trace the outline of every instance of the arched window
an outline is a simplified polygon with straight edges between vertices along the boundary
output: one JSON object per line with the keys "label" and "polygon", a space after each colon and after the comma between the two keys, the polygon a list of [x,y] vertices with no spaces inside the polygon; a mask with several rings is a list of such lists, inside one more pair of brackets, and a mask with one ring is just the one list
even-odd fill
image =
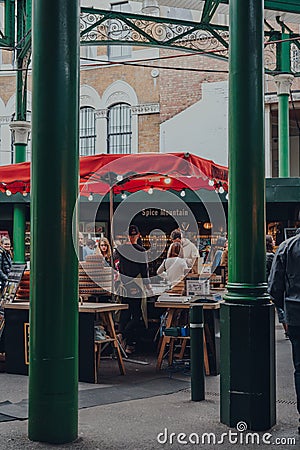
{"label": "arched window", "polygon": [[94,155],[95,153],[96,130],[95,123],[95,112],[94,108],[90,107],[81,107],[80,110],[80,146],[79,150],[80,156]]}
{"label": "arched window", "polygon": [[107,134],[108,140],[108,153],[116,153],[120,154],[131,153],[132,130],[131,115],[131,110],[129,105],[124,103],[120,103],[112,106],[108,109],[108,130]]}

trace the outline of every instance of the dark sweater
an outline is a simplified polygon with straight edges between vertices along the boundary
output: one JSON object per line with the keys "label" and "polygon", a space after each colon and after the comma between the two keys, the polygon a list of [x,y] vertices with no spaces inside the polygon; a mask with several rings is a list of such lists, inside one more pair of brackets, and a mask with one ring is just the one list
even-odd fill
{"label": "dark sweater", "polygon": [[121,279],[124,284],[139,276],[143,279],[144,284],[150,284],[149,275],[147,256],[145,248],[137,244],[126,243],[119,246],[115,253],[115,259],[119,259],[119,271],[121,275]]}

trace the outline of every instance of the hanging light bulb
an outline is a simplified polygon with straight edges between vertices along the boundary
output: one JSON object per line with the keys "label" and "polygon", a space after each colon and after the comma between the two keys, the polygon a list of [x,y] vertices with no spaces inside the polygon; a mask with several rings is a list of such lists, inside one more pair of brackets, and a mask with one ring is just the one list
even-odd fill
{"label": "hanging light bulb", "polygon": [[209,186],[214,186],[214,180],[211,179],[210,178],[208,182]]}
{"label": "hanging light bulb", "polygon": [[127,197],[127,194],[123,191],[121,193],[121,197],[124,201]]}
{"label": "hanging light bulb", "polygon": [[91,201],[93,201],[93,195],[91,192],[89,196],[88,195],[88,200]]}
{"label": "hanging light bulb", "polygon": [[181,193],[180,191],[180,196],[183,197],[185,197],[186,194],[185,189],[182,189]]}
{"label": "hanging light bulb", "polygon": [[119,174],[119,176],[118,174],[116,178],[117,180],[119,182],[123,180],[123,175]]}
{"label": "hanging light bulb", "polygon": [[7,196],[11,196],[12,194],[12,192],[8,189],[6,189],[6,194]]}
{"label": "hanging light bulb", "polygon": [[219,193],[222,194],[224,193],[224,189],[222,185],[219,187]]}
{"label": "hanging light bulb", "polygon": [[164,183],[166,184],[170,184],[171,182],[171,178],[168,177],[164,179]]}
{"label": "hanging light bulb", "polygon": [[24,190],[22,194],[23,196],[24,197],[25,197],[29,194]]}
{"label": "hanging light bulb", "polygon": [[148,191],[148,194],[152,195],[153,193],[153,187],[151,186]]}
{"label": "hanging light bulb", "polygon": [[227,201],[229,198],[229,194],[227,193],[225,197]]}

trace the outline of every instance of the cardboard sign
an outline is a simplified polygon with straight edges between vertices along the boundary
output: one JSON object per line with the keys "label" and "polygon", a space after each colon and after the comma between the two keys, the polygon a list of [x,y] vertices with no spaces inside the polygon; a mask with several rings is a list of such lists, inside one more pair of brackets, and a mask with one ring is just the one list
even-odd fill
{"label": "cardboard sign", "polygon": [[291,238],[291,237],[295,236],[296,232],[298,228],[284,228],[284,235],[285,239]]}
{"label": "cardboard sign", "polygon": [[4,305],[7,303],[11,303],[14,299],[19,285],[25,269],[27,264],[19,264],[13,263],[9,275],[8,280],[2,292],[0,303],[0,338],[3,332],[5,323],[4,314]]}
{"label": "cardboard sign", "polygon": [[9,273],[7,282],[3,290],[1,298],[1,306],[6,303],[11,302],[14,300],[16,293],[18,288],[26,266],[26,264],[21,264],[13,263],[11,269]]}

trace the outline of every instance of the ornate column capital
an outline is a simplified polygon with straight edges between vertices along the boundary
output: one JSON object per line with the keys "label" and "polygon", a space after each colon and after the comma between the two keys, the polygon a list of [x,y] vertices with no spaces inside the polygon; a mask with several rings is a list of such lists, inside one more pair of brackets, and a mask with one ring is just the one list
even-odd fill
{"label": "ornate column capital", "polygon": [[277,87],[277,95],[289,95],[292,84],[294,77],[294,75],[290,74],[279,74],[273,77]]}
{"label": "ornate column capital", "polygon": [[149,103],[147,104],[141,104],[134,106],[131,107],[131,111],[133,115],[135,114],[139,115],[146,114],[155,114],[160,112],[160,107],[159,103]]}
{"label": "ornate column capital", "polygon": [[31,129],[31,125],[30,122],[24,121],[13,121],[9,124],[12,134],[14,134],[14,145],[20,144],[24,144],[27,145],[28,141],[29,134]]}
{"label": "ornate column capital", "polygon": [[103,108],[105,109],[101,109],[95,110],[95,117],[96,119],[100,119],[104,118],[105,119],[107,118],[108,110],[107,108]]}

